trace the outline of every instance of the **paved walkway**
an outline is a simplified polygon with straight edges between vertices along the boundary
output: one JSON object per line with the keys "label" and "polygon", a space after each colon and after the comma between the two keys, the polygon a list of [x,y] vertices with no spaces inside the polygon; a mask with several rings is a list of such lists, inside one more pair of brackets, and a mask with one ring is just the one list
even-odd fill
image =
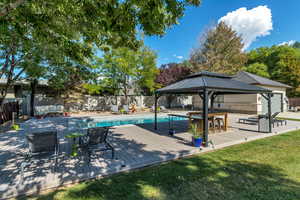
{"label": "paved walkway", "polygon": [[[29,121],[22,126],[24,130],[18,132],[0,133],[0,199],[15,196],[26,193],[28,194],[33,193],[63,185],[111,174],[142,167],[169,160],[215,149],[256,139],[271,136],[280,133],[300,128],[300,122],[288,121],[288,126],[274,127],[274,133],[270,134],[265,134],[256,132],[257,126],[251,125],[244,125],[236,123],[240,115],[232,114],[229,117],[231,127],[228,132],[210,134],[211,145],[207,148],[199,149],[191,146],[191,136],[187,132],[187,121],[177,121],[175,124],[176,135],[173,137],[168,136],[168,123],[160,123],[158,132],[153,130],[153,124],[123,126],[117,127],[112,129],[112,136],[110,140],[116,150],[116,160],[111,160],[109,152],[99,155],[88,165],[84,157],[72,158],[67,155],[69,147],[65,135],[76,130],[76,126],[80,127],[78,119],[68,119],[57,118],[41,120],[33,120]],[[59,164],[56,171],[53,170],[53,162],[49,161],[41,160],[26,170],[23,178],[21,178],[20,165],[24,159],[17,154],[26,149],[25,140],[25,132],[31,130],[38,131],[56,129],[59,134],[62,153],[59,159]]]}
{"label": "paved walkway", "polygon": [[280,117],[294,119],[299,119],[300,121],[300,112],[282,112],[284,113],[280,113],[279,116]]}

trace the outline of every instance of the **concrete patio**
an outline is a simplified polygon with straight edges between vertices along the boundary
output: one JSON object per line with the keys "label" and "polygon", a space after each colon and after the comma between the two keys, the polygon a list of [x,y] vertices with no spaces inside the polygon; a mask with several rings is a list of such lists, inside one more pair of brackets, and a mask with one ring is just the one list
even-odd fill
{"label": "concrete patio", "polygon": [[[273,133],[261,133],[257,132],[257,126],[241,124],[237,123],[238,119],[246,115],[230,114],[229,119],[230,128],[228,132],[209,134],[210,146],[201,150],[191,146],[191,135],[187,133],[187,121],[179,121],[175,122],[174,126],[176,133],[174,137],[168,136],[168,123],[160,123],[158,127],[158,131],[154,131],[153,124],[135,125],[131,125],[116,127],[111,130],[112,133],[109,140],[116,150],[116,159],[111,160],[109,151],[95,158],[88,166],[84,157],[80,156],[76,158],[70,157],[67,152],[70,147],[65,137],[66,134],[80,130],[69,125],[79,122],[70,118],[55,118],[40,120],[32,120],[27,122],[22,125],[23,130],[16,132],[0,133],[0,198],[7,198],[24,194],[30,194],[64,185],[70,184],[89,179],[96,178],[124,171],[147,166],[166,161],[212,150],[257,139],[271,136],[293,130],[300,129],[300,122],[292,121],[288,121],[287,126],[281,126],[273,128]],[[42,160],[26,169],[23,179],[21,176],[20,166],[23,160],[19,153],[26,151],[25,133],[31,130],[43,130],[56,129],[58,132],[61,151],[59,158],[57,169],[53,171],[53,162],[46,161]]]}

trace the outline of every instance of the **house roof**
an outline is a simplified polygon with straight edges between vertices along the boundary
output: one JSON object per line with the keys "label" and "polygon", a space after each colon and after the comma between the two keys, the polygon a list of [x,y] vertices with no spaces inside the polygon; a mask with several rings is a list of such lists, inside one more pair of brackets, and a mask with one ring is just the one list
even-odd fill
{"label": "house roof", "polygon": [[259,76],[248,72],[242,71],[241,71],[233,78],[236,80],[238,80],[249,84],[258,85],[274,86],[277,87],[291,88],[291,86],[275,81]]}
{"label": "house roof", "polygon": [[255,93],[269,93],[272,91],[255,85],[253,85],[237,80],[233,79],[233,77],[227,75],[202,71],[203,72],[196,73],[189,76],[182,80],[167,86],[156,91],[158,93],[162,93],[183,94],[201,93],[204,88],[212,90],[219,94],[235,94],[242,93],[240,94]]}

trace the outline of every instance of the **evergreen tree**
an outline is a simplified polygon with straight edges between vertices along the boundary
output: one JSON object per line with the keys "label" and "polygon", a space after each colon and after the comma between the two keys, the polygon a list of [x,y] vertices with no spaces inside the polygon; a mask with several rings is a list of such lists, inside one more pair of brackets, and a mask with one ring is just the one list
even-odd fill
{"label": "evergreen tree", "polygon": [[209,30],[203,35],[202,40],[199,47],[194,49],[191,54],[190,58],[190,62],[192,63],[194,72],[195,71],[205,70],[209,71],[229,74],[233,74],[240,70],[246,61],[246,56],[243,50],[243,45],[241,37],[233,30],[223,22],[221,22],[216,26]]}

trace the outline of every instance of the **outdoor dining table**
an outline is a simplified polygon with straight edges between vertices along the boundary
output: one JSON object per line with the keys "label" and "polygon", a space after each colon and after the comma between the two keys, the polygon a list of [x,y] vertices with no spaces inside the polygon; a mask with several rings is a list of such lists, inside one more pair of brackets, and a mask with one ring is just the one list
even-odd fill
{"label": "outdoor dining table", "polygon": [[[174,121],[173,117],[186,118],[189,120],[189,126],[190,128],[191,124],[197,124],[197,128],[201,133],[203,129],[203,119],[202,112],[200,111],[192,111],[194,112],[190,112],[185,115],[181,114],[168,114],[169,120],[169,133],[170,135],[174,135],[175,133],[173,121]],[[224,122],[223,131],[227,131],[228,127],[228,113],[226,112],[211,112],[209,113],[208,114],[208,118],[220,116],[224,116]]]}
{"label": "outdoor dining table", "polygon": [[[196,123],[200,126],[197,127],[202,131],[203,127],[203,120],[202,111],[194,111],[192,112],[188,112],[189,120],[189,124]],[[215,112],[209,112],[208,114],[208,118],[213,118],[219,116],[224,116],[224,123],[223,130],[226,131],[228,130],[228,112],[221,112],[217,111]]]}

